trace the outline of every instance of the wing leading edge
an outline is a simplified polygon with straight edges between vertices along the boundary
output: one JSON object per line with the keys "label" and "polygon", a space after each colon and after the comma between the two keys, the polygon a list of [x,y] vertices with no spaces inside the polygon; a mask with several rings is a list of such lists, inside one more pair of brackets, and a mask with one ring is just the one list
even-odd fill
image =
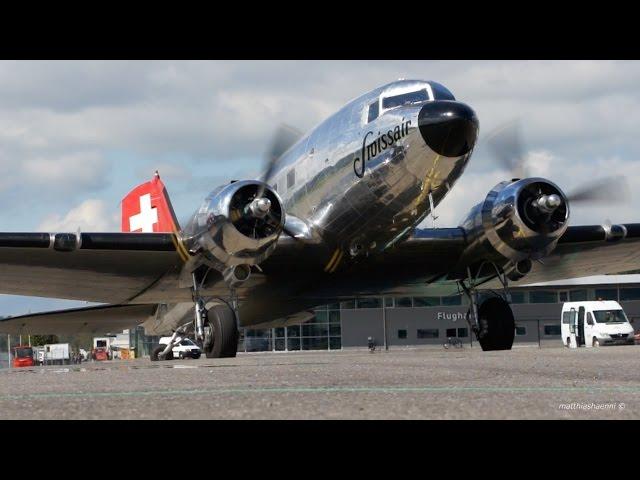
{"label": "wing leading edge", "polygon": [[63,233],[56,234],[42,233],[0,233],[0,293],[82,300],[100,303],[118,304],[129,303],[169,272],[178,271],[183,262],[176,250],[174,234],[160,233],[82,233],[78,235]]}

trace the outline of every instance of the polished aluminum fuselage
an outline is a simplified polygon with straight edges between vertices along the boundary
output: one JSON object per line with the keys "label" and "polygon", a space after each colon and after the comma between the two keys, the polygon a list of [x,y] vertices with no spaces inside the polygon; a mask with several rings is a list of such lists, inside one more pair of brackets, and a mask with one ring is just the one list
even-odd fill
{"label": "polished aluminum fuselage", "polygon": [[[282,201],[287,227],[296,232],[304,232],[304,241],[298,244],[300,256],[282,256],[278,247],[245,282],[234,289],[240,300],[240,322],[245,326],[274,322],[279,323],[304,321],[310,307],[342,296],[386,291],[408,281],[425,287],[436,272],[447,272],[441,265],[434,265],[422,272],[371,272],[367,264],[375,265],[374,257],[381,257],[386,249],[408,237],[415,229],[443,199],[464,171],[473,150],[456,157],[446,157],[435,152],[427,144],[419,129],[419,113],[426,103],[436,100],[433,94],[438,85],[421,81],[398,81],[376,89],[353,100],[302,137],[279,158],[269,182]],[[427,89],[429,100],[383,110],[382,98]],[[220,276],[210,275],[203,287],[203,294],[218,298],[228,296],[228,286]],[[376,120],[368,121],[369,105],[378,101],[380,113]],[[281,234],[279,243],[293,241]],[[441,261],[452,263],[445,252]],[[350,270],[358,262],[360,268]]]}
{"label": "polished aluminum fuselage", "polygon": [[[429,82],[413,81],[398,81],[376,89],[350,102],[303,137],[281,157],[271,184],[275,186],[284,202],[286,212],[304,221],[310,226],[312,235],[329,246],[345,250],[352,257],[364,254],[380,252],[405,236],[427,216],[431,210],[430,193],[434,207],[442,200],[463,172],[472,152],[456,158],[443,157],[431,150],[422,138],[418,126],[418,114],[425,102],[383,110],[378,118],[367,123],[368,106],[383,97],[403,92],[427,88],[432,101],[433,95]],[[289,180],[295,175],[294,185],[286,186]]]}

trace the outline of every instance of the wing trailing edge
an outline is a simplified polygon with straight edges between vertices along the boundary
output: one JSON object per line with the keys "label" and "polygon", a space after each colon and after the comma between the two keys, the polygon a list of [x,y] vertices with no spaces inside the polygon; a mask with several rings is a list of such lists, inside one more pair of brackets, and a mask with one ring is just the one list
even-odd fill
{"label": "wing trailing edge", "polygon": [[125,329],[134,327],[152,317],[157,309],[157,305],[149,304],[137,305],[103,305],[37,313],[0,319],[0,333],[16,335],[47,334],[78,334],[82,333],[101,334],[120,332]]}

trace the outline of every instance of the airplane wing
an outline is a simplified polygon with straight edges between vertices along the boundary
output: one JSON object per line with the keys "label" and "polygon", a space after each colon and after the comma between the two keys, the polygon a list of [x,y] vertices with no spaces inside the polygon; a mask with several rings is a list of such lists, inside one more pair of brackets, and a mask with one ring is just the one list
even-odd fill
{"label": "airplane wing", "polygon": [[[640,269],[640,224],[624,224],[627,234],[622,238],[616,239],[610,238],[605,227],[598,225],[569,227],[552,253],[538,262],[534,262],[532,270],[523,278],[516,282],[510,281],[510,285],[520,285],[604,274],[621,274]],[[485,284],[487,288],[500,287],[499,281],[494,280]]]}
{"label": "airplane wing", "polygon": [[4,334],[76,334],[84,333],[97,334],[115,333],[135,326],[143,322],[155,313],[156,305],[103,305],[32,314],[5,318],[0,320],[0,331]]}
{"label": "airplane wing", "polygon": [[[189,302],[189,291],[165,291],[174,283],[183,264],[171,233],[81,233],[79,242],[74,234],[0,233],[0,293],[74,299],[111,304],[96,310],[57,312],[19,317],[0,322],[0,331],[10,328],[25,331],[43,322],[56,321],[56,332],[85,328],[84,321],[91,322],[91,328],[113,330],[122,323],[125,328],[143,322],[154,313],[160,296],[168,302]],[[440,282],[460,257],[467,244],[464,230],[460,228],[417,229],[409,238],[384,252],[341,269],[341,256],[311,245],[306,245],[283,238],[273,254],[262,265],[268,282],[247,292],[246,302],[242,306],[247,312],[240,317],[247,321],[254,317],[264,322],[294,314],[307,306],[320,305],[331,299],[373,295],[425,295],[427,290],[442,290],[441,294],[452,294],[456,289],[454,281]],[[535,264],[531,272],[516,284],[524,284],[599,274],[617,274],[640,269],[640,224],[625,224],[626,237],[612,240],[603,226],[587,226],[569,227],[552,254]],[[144,294],[162,289],[153,302]],[[493,280],[483,285],[489,288],[500,286]]]}
{"label": "airplane wing", "polygon": [[[315,293],[323,292],[326,297],[364,296],[378,295],[382,292],[388,295],[449,295],[458,292],[455,279],[449,280],[445,278],[457,263],[467,245],[467,239],[463,228],[440,228],[436,229],[418,229],[409,237],[383,253],[364,261],[336,277],[329,286],[324,286]],[[601,225],[569,227],[552,253],[538,262],[534,262],[532,271],[519,281],[510,281],[511,286],[601,274],[618,274],[640,269],[640,224],[625,224],[626,234],[623,238],[612,239],[607,233],[607,229]],[[482,288],[497,288],[501,286],[497,279],[483,283]]]}
{"label": "airplane wing", "polygon": [[606,228],[600,225],[569,227],[566,233],[560,239],[558,245],[552,254],[533,264],[532,271],[522,279],[514,283],[519,285],[603,274],[620,274],[640,269],[640,224],[625,224],[626,237],[618,239],[609,239]]}
{"label": "airplane wing", "polygon": [[119,304],[135,302],[135,298],[151,287],[168,272],[178,271],[183,264],[174,244],[175,238],[173,234],[157,233],[82,233],[78,236],[74,234],[25,233],[0,233],[0,294],[27,295],[89,301],[99,303]]}

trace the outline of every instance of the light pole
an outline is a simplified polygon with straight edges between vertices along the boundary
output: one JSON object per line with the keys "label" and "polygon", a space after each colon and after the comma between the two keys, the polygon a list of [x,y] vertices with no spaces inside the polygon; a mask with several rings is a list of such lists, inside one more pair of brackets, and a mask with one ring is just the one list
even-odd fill
{"label": "light pole", "polygon": [[388,351],[387,329],[386,308],[386,297],[382,296],[382,302],[383,324],[383,339],[385,350],[386,351]]}

